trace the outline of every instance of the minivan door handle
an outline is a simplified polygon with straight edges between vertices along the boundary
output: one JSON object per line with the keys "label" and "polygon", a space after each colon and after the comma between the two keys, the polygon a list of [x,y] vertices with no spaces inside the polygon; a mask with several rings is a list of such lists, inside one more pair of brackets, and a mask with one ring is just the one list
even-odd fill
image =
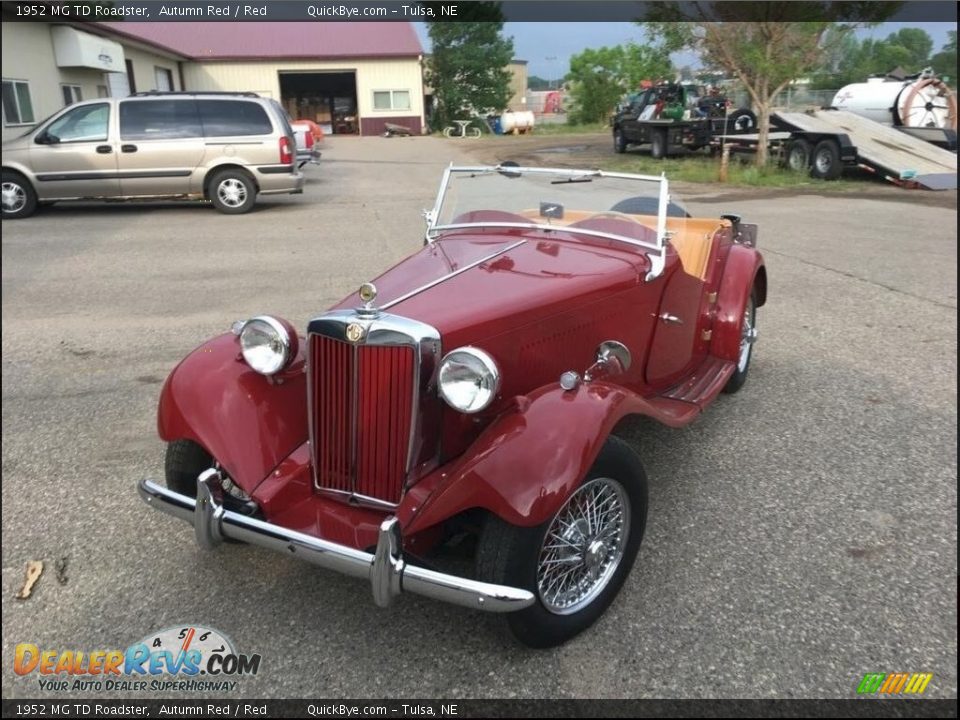
{"label": "minivan door handle", "polygon": [[130,153],[137,152],[138,149],[136,145],[130,144],[125,144],[121,146],[121,151],[124,153]]}
{"label": "minivan door handle", "polygon": [[96,152],[100,154],[108,154],[112,152],[112,145],[101,145],[96,147]]}

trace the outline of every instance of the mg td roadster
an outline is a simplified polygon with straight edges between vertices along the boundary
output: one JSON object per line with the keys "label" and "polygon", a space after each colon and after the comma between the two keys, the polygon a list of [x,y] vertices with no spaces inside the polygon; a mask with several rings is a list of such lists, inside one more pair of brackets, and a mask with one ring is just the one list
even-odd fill
{"label": "mg td roadster", "polygon": [[[191,353],[172,371],[161,392],[158,431],[167,444],[164,484],[142,479],[138,492],[150,506],[192,523],[199,546],[209,549],[226,540],[254,544],[369,582],[375,603],[384,607],[399,593],[412,593],[501,615],[517,640],[534,647],[556,646],[589,627],[615,599],[635,560],[643,537],[648,505],[647,479],[637,451],[613,433],[623,418],[642,414],[673,428],[689,424],[722,392],[737,392],[747,379],[757,333],[756,317],[767,296],[767,273],[756,246],[757,228],[734,215],[694,218],[670,199],[667,178],[587,170],[528,168],[506,163],[492,167],[450,167],[445,171],[434,207],[427,212],[424,247],[310,321],[303,336],[284,319],[263,315],[244,320]],[[473,571],[446,572],[437,560],[451,544],[473,549]]]}

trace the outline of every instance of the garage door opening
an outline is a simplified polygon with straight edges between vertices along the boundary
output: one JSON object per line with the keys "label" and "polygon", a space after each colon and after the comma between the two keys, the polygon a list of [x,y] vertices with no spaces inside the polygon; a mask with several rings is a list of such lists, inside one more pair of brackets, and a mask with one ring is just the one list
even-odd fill
{"label": "garage door opening", "polygon": [[326,134],[359,134],[357,106],[356,75],[354,71],[347,72],[279,72],[279,78],[282,104],[294,120],[307,119],[316,122]]}

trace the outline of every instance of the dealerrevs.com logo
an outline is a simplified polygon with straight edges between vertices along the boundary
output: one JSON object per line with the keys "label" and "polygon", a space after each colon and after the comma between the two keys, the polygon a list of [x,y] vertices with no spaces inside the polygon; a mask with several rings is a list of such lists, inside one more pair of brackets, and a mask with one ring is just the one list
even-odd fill
{"label": "dealerrevs.com logo", "polygon": [[61,650],[42,649],[32,643],[16,644],[14,659],[14,672],[20,677],[37,677],[39,689],[46,692],[83,691],[99,692],[110,691],[130,692],[183,691],[231,692],[236,690],[241,676],[255,676],[260,669],[261,655],[237,653],[232,642],[221,633],[213,629],[194,625],[173,627],[145,637],[124,650]]}

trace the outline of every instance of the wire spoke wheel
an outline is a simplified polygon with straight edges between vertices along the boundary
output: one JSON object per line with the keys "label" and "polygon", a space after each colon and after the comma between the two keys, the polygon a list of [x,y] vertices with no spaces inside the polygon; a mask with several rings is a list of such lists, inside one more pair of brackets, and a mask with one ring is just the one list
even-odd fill
{"label": "wire spoke wheel", "polygon": [[740,345],[740,350],[737,367],[740,372],[745,371],[749,361],[753,344],[756,340],[757,336],[757,332],[755,324],[755,317],[754,302],[751,297],[747,303],[744,313]]}
{"label": "wire spoke wheel", "polygon": [[540,599],[545,608],[552,613],[562,615],[574,614],[589,604],[606,588],[622,559],[630,529],[630,504],[625,489],[618,481],[608,478],[596,478],[581,486],[569,499],[554,518],[547,531],[540,553],[537,570],[537,588]]}

